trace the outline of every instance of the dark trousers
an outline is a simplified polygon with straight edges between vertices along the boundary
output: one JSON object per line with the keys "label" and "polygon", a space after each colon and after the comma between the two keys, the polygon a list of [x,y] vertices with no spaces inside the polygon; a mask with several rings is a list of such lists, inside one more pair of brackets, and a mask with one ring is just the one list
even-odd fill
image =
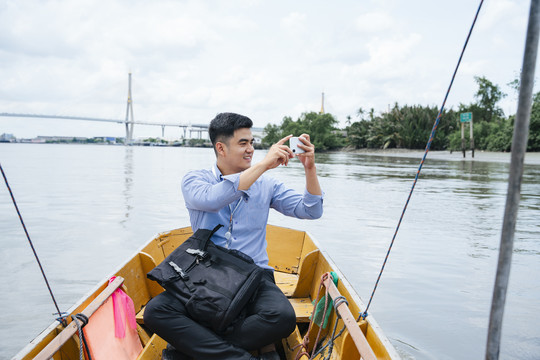
{"label": "dark trousers", "polygon": [[272,270],[266,270],[264,274],[255,299],[247,305],[245,318],[235,323],[233,330],[225,334],[217,334],[212,330],[199,324],[189,316],[183,303],[175,297],[166,291],[150,300],[145,309],[144,320],[146,326],[177,349],[186,354],[198,360],[224,360],[228,359],[249,360],[251,356],[248,351],[254,350],[275,342],[287,336],[294,331],[296,324],[296,318],[294,310],[288,300],[275,283]]}

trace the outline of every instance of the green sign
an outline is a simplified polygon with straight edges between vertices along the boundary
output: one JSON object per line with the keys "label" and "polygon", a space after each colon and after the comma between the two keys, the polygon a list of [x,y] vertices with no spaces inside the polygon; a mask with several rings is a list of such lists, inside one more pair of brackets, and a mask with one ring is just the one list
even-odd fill
{"label": "green sign", "polygon": [[465,122],[471,122],[473,117],[472,112],[468,112],[466,113],[461,113],[460,116],[460,122],[464,123]]}

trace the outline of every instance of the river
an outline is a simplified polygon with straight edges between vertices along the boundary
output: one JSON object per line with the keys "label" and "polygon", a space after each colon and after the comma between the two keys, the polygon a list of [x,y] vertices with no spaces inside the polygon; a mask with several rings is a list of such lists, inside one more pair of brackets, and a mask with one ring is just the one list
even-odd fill
{"label": "river", "polygon": [[[510,154],[476,153],[476,159],[463,159],[461,153],[431,152],[427,158],[369,312],[405,359],[479,359],[484,357],[487,329],[507,187]],[[69,145],[0,144],[0,159],[60,308],[65,311],[158,232],[190,225],[180,190],[180,180],[188,170],[210,167],[215,160],[212,149],[190,148]],[[317,153],[318,172],[325,195],[325,213],[320,220],[308,221],[288,218],[272,211],[269,223],[307,230],[321,243],[366,303],[369,298],[421,159],[420,152],[394,153]],[[6,188],[2,183],[0,193],[0,309],[0,359],[9,359],[53,321],[55,310]],[[527,154],[517,226],[501,348],[501,359],[537,359],[540,353],[540,162],[540,154]],[[302,192],[304,183],[302,165],[294,159],[288,167],[273,169],[273,175]],[[256,151],[254,162],[263,158],[265,151]]]}

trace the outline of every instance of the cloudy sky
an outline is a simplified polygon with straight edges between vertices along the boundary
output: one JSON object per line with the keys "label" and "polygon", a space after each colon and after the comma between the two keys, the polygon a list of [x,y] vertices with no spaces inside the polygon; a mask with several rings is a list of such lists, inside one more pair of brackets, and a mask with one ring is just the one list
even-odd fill
{"label": "cloudy sky", "polygon": [[[255,126],[262,127],[269,123],[279,124],[284,116],[298,117],[304,112],[321,110],[321,93],[325,92],[325,110],[335,115],[343,127],[349,114],[353,118],[360,107],[381,113],[394,103],[440,106],[479,2],[471,0],[436,1],[432,0],[296,1],[228,0],[191,1],[93,0],[70,1],[24,0],[0,0],[0,113],[27,113],[124,119],[126,112],[128,75],[131,71],[135,120],[160,123],[208,123],[218,112],[229,111],[245,114],[254,120]],[[452,107],[472,102],[476,87],[473,76],[485,76],[508,94],[501,105],[506,114],[515,113],[516,95],[507,84],[518,76],[522,61],[529,2],[522,0],[488,0],[484,4],[447,106]],[[0,117],[0,133],[11,133],[18,137],[31,137],[39,135],[92,136],[125,136],[124,125],[81,121],[14,118]],[[161,136],[160,126],[135,126],[134,137]],[[178,137],[182,133],[176,129],[166,129],[164,137]]]}

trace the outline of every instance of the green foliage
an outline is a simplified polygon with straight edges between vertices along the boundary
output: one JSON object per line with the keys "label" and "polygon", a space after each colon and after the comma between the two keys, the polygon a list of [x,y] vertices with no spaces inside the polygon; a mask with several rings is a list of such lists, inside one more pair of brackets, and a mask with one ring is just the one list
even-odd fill
{"label": "green foliage", "polygon": [[[357,121],[352,122],[350,116],[346,117],[346,139],[342,139],[337,133],[337,121],[331,114],[303,113],[297,121],[293,121],[291,117],[284,117],[280,126],[268,124],[265,128],[266,137],[262,140],[266,144],[272,144],[288,134],[298,135],[308,132],[317,149],[325,150],[347,145],[357,148],[393,148],[424,149],[430,137],[434,123],[438,115],[439,109],[433,106],[410,105],[400,106],[396,103],[389,111],[376,116],[373,108],[367,113],[362,107],[356,112]],[[497,103],[506,96],[499,87],[484,77],[475,77],[478,88],[474,96],[475,102],[468,104],[460,104],[457,111],[450,109],[443,112],[431,146],[432,150],[461,150],[462,141],[459,114],[465,112],[472,112],[473,118],[475,149],[491,151],[510,151],[512,139],[514,116],[506,117]],[[528,151],[540,151],[540,92],[534,95],[530,121]],[[467,149],[469,147],[469,128],[466,124],[465,137]],[[518,91],[519,85],[519,78],[508,84]]]}
{"label": "green foliage", "polygon": [[476,76],[475,79],[478,85],[478,89],[474,97],[477,99],[476,105],[477,119],[490,122],[504,115],[502,109],[496,105],[503,98],[507,95],[501,91],[499,87],[484,77],[480,77]]}
{"label": "green foliage", "polygon": [[366,120],[362,120],[353,123],[346,128],[348,137],[347,138],[348,144],[357,148],[366,148],[371,147],[368,140],[370,136],[370,129],[372,123]]}
{"label": "green foliage", "polygon": [[273,144],[280,140],[283,136],[281,136],[281,131],[279,126],[274,124],[267,124],[264,129],[264,134],[267,134],[266,135],[262,140],[263,144],[268,146]]}
{"label": "green foliage", "polygon": [[531,113],[529,129],[529,138],[528,142],[527,151],[540,151],[540,91],[534,95],[532,108]]}
{"label": "green foliage", "polygon": [[[395,148],[424,149],[430,137],[434,123],[440,110],[435,107],[425,107],[418,105],[401,107],[396,103],[391,110],[378,116],[373,116],[373,113],[370,114],[370,120],[363,119],[350,125],[347,130],[349,144],[358,148],[364,147],[371,148]],[[448,135],[455,127],[455,120],[456,114],[452,110],[448,111],[444,111],[437,130],[435,139],[432,145],[432,149],[445,149],[448,145]],[[361,116],[365,113],[360,109],[357,113]]]}
{"label": "green foliage", "polygon": [[[509,151],[511,147],[513,124],[513,120],[505,118],[502,109],[496,105],[500,100],[506,96],[499,88],[484,77],[474,77],[479,87],[474,97],[477,101],[468,105],[460,104],[459,109],[459,113],[466,112],[473,112],[473,132],[475,149],[491,151]],[[461,132],[460,127],[457,127],[455,132],[449,136],[449,150],[461,150]],[[468,125],[466,125],[465,133],[466,147],[469,148],[469,130]],[[519,86],[518,81],[514,80],[511,84],[514,87]]]}
{"label": "green foliage", "polygon": [[276,142],[280,139],[290,134],[297,136],[304,134],[309,134],[311,141],[317,150],[328,150],[337,148],[344,145],[343,140],[336,134],[338,121],[330,114],[320,114],[313,112],[309,112],[301,115],[297,121],[292,120],[289,116],[284,117],[280,126],[268,124],[265,128],[265,135],[263,142],[268,145]]}

